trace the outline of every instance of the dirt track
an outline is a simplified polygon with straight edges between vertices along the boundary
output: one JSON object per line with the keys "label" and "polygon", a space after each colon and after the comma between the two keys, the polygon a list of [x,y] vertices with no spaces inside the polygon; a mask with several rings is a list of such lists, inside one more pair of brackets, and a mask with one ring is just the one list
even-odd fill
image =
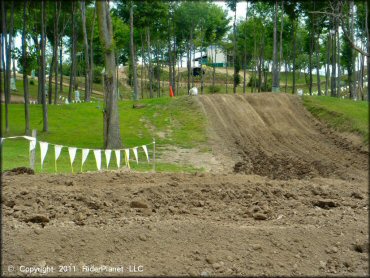
{"label": "dirt track", "polygon": [[[225,173],[177,174],[132,173],[124,171],[70,175],[3,175],[3,275],[21,275],[20,266],[54,266],[54,272],[47,275],[61,275],[58,265],[71,265],[69,275],[93,275],[83,271],[83,267],[96,266],[124,267],[124,273],[100,272],[95,276],[130,275],[129,267],[143,265],[142,275],[243,275],[347,275],[365,276],[368,272],[368,219],[367,152],[317,123],[302,107],[297,98],[284,95],[260,95],[246,96],[204,96],[200,98],[210,123],[210,135],[215,157],[222,160]],[[8,272],[9,265],[15,266],[14,272]]]}
{"label": "dirt track", "polygon": [[350,141],[327,128],[312,117],[303,107],[299,98],[285,94],[264,93],[260,94],[236,95],[204,95],[200,99],[210,124],[210,131],[215,154],[224,157],[226,169],[234,168],[234,172],[267,176],[274,179],[282,179],[322,177],[331,177],[349,180],[356,179],[364,180],[368,167],[367,150],[360,146],[354,146]]}

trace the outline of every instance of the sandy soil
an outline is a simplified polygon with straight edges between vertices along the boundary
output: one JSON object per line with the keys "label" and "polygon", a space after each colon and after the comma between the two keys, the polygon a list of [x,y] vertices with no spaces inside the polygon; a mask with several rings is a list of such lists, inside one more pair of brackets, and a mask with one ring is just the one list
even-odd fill
{"label": "sandy soil", "polygon": [[2,240],[3,275],[12,276],[23,275],[33,267],[40,271],[54,268],[48,275],[92,276],[135,275],[185,275],[198,276],[221,275],[235,276],[266,275],[313,275],[364,276],[368,274],[368,212],[367,149],[354,144],[315,121],[304,109],[297,98],[284,95],[259,95],[244,97],[215,95],[198,98],[209,120],[210,143],[215,158],[223,165],[223,170],[211,173],[182,174],[136,173],[121,171],[67,175],[36,175],[9,173],[3,174],[2,211],[3,221]]}

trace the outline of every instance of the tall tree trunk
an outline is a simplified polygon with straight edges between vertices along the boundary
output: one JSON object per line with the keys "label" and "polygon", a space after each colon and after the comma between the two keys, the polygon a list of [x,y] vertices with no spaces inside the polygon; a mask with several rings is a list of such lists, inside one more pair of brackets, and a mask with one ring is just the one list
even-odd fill
{"label": "tall tree trunk", "polygon": [[157,40],[156,45],[156,54],[157,52],[156,58],[156,62],[157,66],[156,66],[158,70],[157,83],[157,98],[161,97],[160,96],[161,84],[160,79],[161,81],[161,68],[159,60],[159,56],[160,52],[158,42]]}
{"label": "tall tree trunk", "polygon": [[29,94],[28,81],[28,77],[27,73],[29,69],[28,61],[27,56],[28,56],[26,52],[27,48],[26,41],[26,35],[27,29],[26,31],[27,23],[27,8],[28,0],[24,0],[23,19],[22,41],[22,46],[23,68],[23,77],[24,91],[25,113],[25,132],[26,136],[31,134],[30,125],[30,121],[29,100]]}
{"label": "tall tree trunk", "polygon": [[[355,90],[355,85],[353,81],[353,72],[355,68],[355,58],[354,51],[351,47],[350,51],[349,56],[349,62],[347,68],[349,87],[349,98],[351,99],[355,99],[357,98]],[[349,2],[349,10],[350,16],[349,27],[348,29],[350,33],[349,36],[353,42],[354,40],[354,2],[355,1],[351,0]]]}
{"label": "tall tree trunk", "polygon": [[147,40],[148,52],[148,74],[149,80],[150,94],[150,98],[153,98],[153,88],[152,75],[152,71],[151,54],[151,49],[150,34],[150,30],[148,26],[146,29]]}
{"label": "tall tree trunk", "polygon": [[[90,63],[91,75],[89,89],[90,87],[90,98],[92,93],[93,88],[94,70],[93,47],[94,30],[96,17],[96,3],[95,1],[94,10],[93,21],[92,23],[90,41]],[[87,100],[84,101],[91,101],[91,99]]]}
{"label": "tall tree trunk", "polygon": [[180,72],[180,64],[182,57],[180,52],[179,56],[180,54],[180,61],[177,62],[177,82],[176,89],[177,95],[181,95],[179,93],[180,77],[181,77]]}
{"label": "tall tree trunk", "polygon": [[[243,94],[246,94],[246,76],[247,58],[247,30],[245,27],[244,34],[244,58],[243,75]],[[246,7],[245,22],[247,22],[248,14],[248,2],[246,2]]]}
{"label": "tall tree trunk", "polygon": [[341,56],[340,54],[341,48],[340,44],[339,29],[339,22],[337,21],[336,31],[337,41],[337,60],[338,70],[337,87],[337,96],[338,98],[341,97],[341,69],[340,60]]}
{"label": "tall tree trunk", "polygon": [[226,94],[228,94],[228,52],[226,49]]}
{"label": "tall tree trunk", "polygon": [[172,56],[171,41],[170,28],[170,24],[168,21],[168,31],[169,29],[168,36],[168,53],[168,57],[169,75],[169,86],[172,86],[173,82],[172,77],[173,79],[172,68]]}
{"label": "tall tree trunk", "polygon": [[10,28],[9,29],[9,39],[7,49],[7,61],[6,65],[7,65],[6,69],[7,73],[7,78],[6,83],[7,81],[8,94],[7,103],[10,104],[11,98],[10,86],[11,74],[11,62],[12,60],[11,55],[13,42],[14,24],[14,1],[12,1],[11,8]]}
{"label": "tall tree trunk", "polygon": [[71,61],[70,80],[69,86],[68,101],[71,102],[72,100],[72,94],[75,89],[76,63],[76,23],[75,15],[77,2],[72,2],[72,42]]}
{"label": "tall tree trunk", "polygon": [[38,63],[38,104],[42,104],[42,93],[43,95],[42,88],[42,83],[46,81],[43,79],[42,71],[41,62],[42,64],[41,55],[42,44],[41,37],[39,41],[36,36],[36,41],[38,46],[36,47]]}
{"label": "tall tree trunk", "polygon": [[277,26],[278,2],[279,1],[275,0],[275,9],[274,18],[273,37],[273,58],[272,73],[273,77],[272,84],[272,92],[279,92],[280,89],[279,82],[280,84],[279,75],[280,70],[278,68],[278,54],[277,35]]}
{"label": "tall tree trunk", "polygon": [[51,104],[52,104],[52,83],[53,73],[53,69],[55,61],[55,57],[53,54],[52,59],[52,60],[50,64],[49,71],[49,77],[48,94],[48,103]]}
{"label": "tall tree trunk", "polygon": [[190,53],[190,41],[188,41],[187,46],[187,91],[189,95],[190,87],[190,80],[191,66],[191,62],[190,58],[191,60]]}
{"label": "tall tree trunk", "polygon": [[7,83],[8,77],[7,65],[9,62],[8,57],[7,44],[8,46],[7,39],[7,24],[6,20],[7,16],[7,12],[4,3],[4,1],[1,1],[2,15],[2,25],[3,29],[2,30],[3,42],[5,47],[3,56],[3,60],[4,80],[4,90],[5,110],[5,119],[6,133],[10,132],[9,131],[9,119],[8,108],[10,91],[9,90],[9,86],[8,81]]}
{"label": "tall tree trunk", "polygon": [[235,7],[234,14],[233,31],[233,62],[234,66],[233,83],[233,93],[236,94],[237,82],[236,83],[237,78],[237,75],[239,75],[237,68],[237,56],[236,39],[236,5]]}
{"label": "tall tree trunk", "polygon": [[262,37],[262,45],[260,55],[260,61],[259,78],[259,85],[258,92],[261,92],[262,90],[262,75],[265,71],[264,63],[265,64],[264,58],[265,38],[265,34],[263,34]]}
{"label": "tall tree trunk", "polygon": [[141,61],[142,59],[141,66],[141,97],[143,100],[144,96],[144,85],[143,81],[144,71],[144,46],[142,34],[141,35]]}
{"label": "tall tree trunk", "polygon": [[46,40],[45,31],[45,0],[42,0],[41,5],[42,12],[41,19],[41,65],[42,71],[41,69],[42,79],[41,89],[42,91],[42,99],[43,119],[43,131],[46,132],[48,131],[48,110],[46,98],[45,83],[45,44]]}
{"label": "tall tree trunk", "polygon": [[[369,4],[369,0],[365,2],[366,16],[366,26],[367,44],[367,52],[370,53],[370,36],[369,32],[370,28],[370,19],[369,21],[370,15],[370,10],[368,6]],[[369,103],[370,101],[370,58],[368,55],[367,58],[367,84],[368,82],[367,91],[367,99]],[[363,81],[363,78],[362,79]]]}
{"label": "tall tree trunk", "polygon": [[316,64],[316,68],[317,80],[318,96],[320,96],[322,95],[321,88],[321,84],[320,69],[320,63],[319,54],[320,50],[319,43],[320,33],[317,34],[317,40],[316,38],[315,42]]}
{"label": "tall tree trunk", "polygon": [[203,76],[204,78],[203,71],[203,43],[204,37],[202,34],[201,45],[201,57],[200,55],[201,66],[200,64],[201,70],[200,72],[201,76],[201,94],[205,93],[204,92],[204,81]]}
{"label": "tall tree trunk", "polygon": [[[4,49],[4,45],[6,48],[7,43],[7,39],[6,20],[6,12],[5,8],[4,1],[1,1],[1,13],[2,17],[1,18],[2,22],[1,45],[1,65],[3,74],[4,88],[4,101],[7,96],[6,95],[7,90],[6,85],[7,85],[5,81],[6,79],[6,66],[5,62],[6,58],[5,59],[6,54],[6,50]],[[1,80],[1,76],[0,78]]]}
{"label": "tall tree trunk", "polygon": [[[0,115],[3,115],[3,110],[2,106],[3,100],[2,102],[3,96],[3,89],[2,80],[1,71],[4,71],[3,62],[4,64],[3,47],[3,35],[4,33],[1,34],[0,43],[0,60],[1,58],[0,65],[1,70],[0,73]],[[1,1],[1,6],[0,4],[2,19],[3,17],[3,15],[4,1]],[[0,124],[1,128],[3,126],[2,117],[0,119]],[[0,152],[2,155],[2,144],[0,144]],[[2,170],[2,161],[0,158],[0,166]],[[2,29],[1,31],[3,31]]]}
{"label": "tall tree trunk", "polygon": [[[284,1],[281,1],[281,18],[280,35],[280,44],[279,49],[280,51],[278,67],[278,74],[279,86],[280,88],[281,65],[283,61],[283,36],[284,18]],[[286,89],[285,87],[285,91],[286,93]]]}
{"label": "tall tree trunk", "polygon": [[114,45],[113,36],[112,24],[109,9],[109,5],[107,1],[96,1],[97,15],[99,24],[99,35],[101,43],[103,47],[103,51],[105,58],[104,88],[104,99],[105,103],[104,112],[104,148],[109,149],[121,148],[122,146],[120,131],[120,125],[118,105],[118,98],[116,91],[117,82],[115,72],[115,57],[113,45]]}
{"label": "tall tree trunk", "polygon": [[[192,24],[192,27],[190,31],[190,48],[191,46],[190,55],[190,64],[192,60],[192,51],[193,53],[193,60],[195,57],[195,50],[193,42],[193,31],[194,27]],[[194,86],[194,76],[192,68],[195,67],[193,66],[195,65],[191,66],[191,75],[192,89]]]}
{"label": "tall tree trunk", "polygon": [[215,93],[215,69],[217,61],[216,62],[217,58],[217,47],[215,44],[214,49],[215,53],[214,54],[213,69],[212,84],[212,92]]}
{"label": "tall tree trunk", "polygon": [[254,61],[253,74],[252,72],[253,80],[253,85],[251,84],[252,89],[251,90],[252,94],[255,90],[256,92],[256,82],[257,76],[258,64],[257,49],[256,42],[257,44],[256,36],[255,32],[253,32],[254,44],[253,57]]}
{"label": "tall tree trunk", "polygon": [[57,104],[59,92],[58,91],[58,54],[59,34],[59,22],[61,7],[61,2],[56,0],[55,5],[55,9],[54,28],[54,41],[53,56],[55,57],[54,64],[55,87],[54,100],[54,104]]}
{"label": "tall tree trunk", "polygon": [[90,87],[91,83],[91,69],[90,64],[89,49],[87,32],[86,27],[86,16],[85,12],[86,10],[85,5],[85,1],[83,0],[80,3],[81,7],[82,27],[85,52],[85,66],[86,70],[85,85],[85,94],[84,101],[89,102],[91,98],[91,91]]}
{"label": "tall tree trunk", "polygon": [[[314,37],[314,14],[312,19],[309,34],[310,38],[309,53],[309,92],[310,96],[312,96],[313,84],[313,76],[312,71],[313,65],[312,61]],[[312,5],[312,2],[311,3]]]}
{"label": "tall tree trunk", "polygon": [[133,82],[134,96],[134,100],[137,101],[138,99],[138,88],[137,71],[136,60],[134,44],[134,33],[133,14],[133,1],[131,1],[130,4],[130,51],[132,64],[133,70]]}
{"label": "tall tree trunk", "polygon": [[292,25],[293,29],[292,33],[293,39],[293,79],[292,90],[292,94],[295,94],[296,92],[296,50],[297,46],[296,39],[296,19],[293,19],[293,23]]}
{"label": "tall tree trunk", "polygon": [[360,54],[359,61],[359,67],[360,67],[358,75],[358,94],[362,95],[361,96],[361,99],[364,100],[364,90],[363,85],[365,70],[365,62],[364,64],[365,59],[364,55]]}
{"label": "tall tree trunk", "polygon": [[[336,33],[335,30],[331,36],[332,44],[332,68],[331,85],[331,96],[334,97],[336,96]],[[333,21],[333,31],[335,28],[334,26],[336,25],[335,20],[334,18]]]}
{"label": "tall tree trunk", "polygon": [[176,96],[176,77],[176,71],[175,64],[176,66],[177,49],[177,45],[176,38],[173,31],[174,40],[174,44],[172,58],[171,64],[172,66],[172,86],[174,95]]}
{"label": "tall tree trunk", "polygon": [[[285,93],[287,93],[287,89],[288,77],[288,61],[285,61]],[[289,68],[290,70],[290,65]],[[290,71],[289,72],[290,74]]]}
{"label": "tall tree trunk", "polygon": [[59,90],[62,95],[63,93],[63,58],[62,60],[63,54],[63,41],[61,36],[60,43],[60,50],[59,48],[60,52],[59,56],[60,62],[59,60],[60,74],[60,83],[59,88],[60,86]]}
{"label": "tall tree trunk", "polygon": [[325,95],[328,96],[329,79],[330,77],[330,61],[331,43],[331,36],[332,35],[328,34],[327,43],[327,49],[326,54],[327,52],[326,61],[326,76]]}

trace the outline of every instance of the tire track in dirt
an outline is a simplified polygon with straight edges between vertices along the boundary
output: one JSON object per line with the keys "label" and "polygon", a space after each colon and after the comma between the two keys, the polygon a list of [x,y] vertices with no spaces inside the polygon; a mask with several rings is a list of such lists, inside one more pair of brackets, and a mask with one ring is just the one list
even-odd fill
{"label": "tire track in dirt", "polygon": [[358,178],[365,179],[368,165],[367,158],[368,152],[353,144],[340,135],[326,127],[311,116],[301,103],[299,98],[290,95],[282,94],[262,93],[264,94],[232,95],[204,95],[199,98],[210,124],[211,134],[215,155],[223,156],[228,155],[233,164],[229,162],[228,166],[233,168],[234,172],[240,172],[248,174],[256,174],[276,179],[282,179],[320,177],[329,177],[349,180]]}

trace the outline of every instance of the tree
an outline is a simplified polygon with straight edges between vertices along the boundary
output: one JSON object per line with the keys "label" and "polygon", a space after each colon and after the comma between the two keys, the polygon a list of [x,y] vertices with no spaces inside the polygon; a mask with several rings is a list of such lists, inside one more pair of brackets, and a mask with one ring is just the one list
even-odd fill
{"label": "tree", "polygon": [[236,94],[236,88],[238,85],[238,80],[240,79],[239,74],[240,67],[239,62],[237,58],[236,38],[236,9],[238,0],[230,0],[227,2],[227,6],[234,12],[233,32],[233,54],[234,74],[234,80],[233,93]]}
{"label": "tree", "polygon": [[31,132],[30,127],[30,118],[29,103],[29,99],[28,78],[28,61],[26,51],[27,47],[26,42],[26,35],[27,29],[26,31],[27,21],[27,8],[28,0],[24,0],[23,19],[22,43],[22,47],[23,69],[23,77],[24,91],[25,113],[25,134],[29,136]]}
{"label": "tree", "polygon": [[295,94],[296,90],[296,61],[297,51],[296,53],[297,48],[296,37],[297,39],[296,32],[298,22],[297,3],[293,0],[289,0],[286,5],[286,9],[285,9],[288,15],[291,20],[292,28],[292,37],[293,51],[292,55],[293,63],[293,77],[292,94]]}
{"label": "tree", "polygon": [[72,8],[71,12],[72,20],[72,33],[71,40],[72,42],[71,59],[70,82],[69,85],[68,101],[71,102],[72,100],[72,91],[76,89],[76,54],[77,40],[76,19],[76,7],[77,3],[72,1]]}
{"label": "tree", "polygon": [[137,71],[136,60],[134,44],[134,33],[133,14],[133,1],[131,1],[130,4],[130,44],[131,58],[133,70],[133,78],[134,96],[134,100],[138,100],[138,88]]}
{"label": "tree", "polygon": [[100,39],[104,52],[105,63],[104,84],[104,99],[105,105],[103,113],[104,115],[104,148],[108,149],[121,148],[122,144],[121,140],[119,115],[118,106],[118,98],[116,91],[117,82],[115,72],[115,64],[114,45],[112,23],[109,9],[109,5],[107,1],[97,1],[96,4]]}
{"label": "tree", "polygon": [[91,96],[91,90],[90,86],[92,85],[91,78],[92,80],[91,72],[92,72],[90,64],[89,53],[89,49],[87,32],[86,25],[86,15],[85,2],[84,0],[80,2],[81,6],[82,27],[84,43],[85,55],[85,70],[86,74],[85,83],[85,101],[89,103]]}
{"label": "tree", "polygon": [[277,36],[277,24],[278,6],[278,2],[279,1],[275,0],[274,23],[273,34],[273,61],[272,72],[273,76],[272,87],[272,92],[279,92],[280,88],[279,82],[280,84],[279,76],[280,68],[279,70],[278,59],[278,55]]}
{"label": "tree", "polygon": [[46,132],[48,131],[48,110],[46,98],[45,83],[45,44],[46,40],[45,31],[45,0],[42,0],[41,5],[41,76],[42,74],[41,83],[42,99],[43,119],[43,131]]}

